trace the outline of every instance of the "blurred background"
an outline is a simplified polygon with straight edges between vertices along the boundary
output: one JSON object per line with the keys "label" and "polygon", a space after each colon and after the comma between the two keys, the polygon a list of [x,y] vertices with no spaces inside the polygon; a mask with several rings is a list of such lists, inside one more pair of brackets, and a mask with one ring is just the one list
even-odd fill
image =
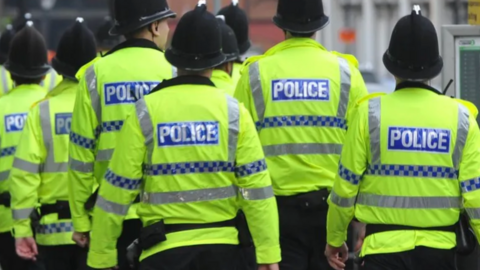
{"label": "blurred background", "polygon": [[[317,35],[317,39],[328,49],[341,52],[354,54],[360,62],[360,67],[370,92],[385,91],[392,91],[395,83],[384,67],[381,58],[388,45],[392,29],[399,18],[410,13],[414,4],[420,4],[424,16],[428,16],[436,26],[439,35],[441,25],[450,24],[466,24],[468,20],[467,0],[324,0],[325,11],[330,17],[331,23]],[[52,56],[60,36],[76,17],[83,17],[94,32],[103,21],[105,16],[110,15],[112,5],[110,0],[0,0],[0,31],[4,31],[5,24],[12,23],[19,14],[31,13],[36,26],[44,35]],[[249,56],[263,53],[277,43],[283,40],[283,32],[274,25],[271,19],[276,11],[277,0],[240,0],[240,6],[245,9],[250,19],[250,34],[253,44]],[[176,20],[171,20],[172,34],[178,18],[196,5],[197,0],[169,0],[170,7],[179,15]],[[213,12],[230,3],[230,0],[207,0],[208,7]],[[438,79],[432,82],[438,89],[442,82]]]}

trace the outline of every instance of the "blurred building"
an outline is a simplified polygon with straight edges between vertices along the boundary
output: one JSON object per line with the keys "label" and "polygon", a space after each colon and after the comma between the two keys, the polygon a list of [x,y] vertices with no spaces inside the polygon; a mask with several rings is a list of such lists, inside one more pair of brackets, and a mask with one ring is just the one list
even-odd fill
{"label": "blurred building", "polygon": [[[467,0],[324,0],[326,13],[330,15],[331,23],[319,33],[318,39],[327,49],[355,54],[364,68],[373,76],[380,77],[386,76],[387,72],[383,67],[381,56],[388,46],[391,32],[397,20],[402,16],[409,14],[413,4],[420,4],[424,16],[428,16],[434,23],[438,31],[443,24],[467,24]],[[95,28],[103,21],[103,17],[109,14],[109,0],[0,0],[0,17],[14,17],[17,11],[17,7],[21,1],[26,9],[31,12],[37,27],[43,32],[47,39],[49,48],[54,49],[63,30],[67,28],[73,19],[78,16],[84,17],[90,27]],[[277,0],[239,0],[241,7],[247,11],[251,21],[250,32],[254,46],[252,54],[262,53],[283,39],[283,32],[272,24],[272,18],[276,11]],[[170,7],[179,15],[177,20],[186,12],[194,7],[199,0],[169,0]],[[231,0],[207,0],[208,7],[213,12],[230,3]],[[177,21],[172,21],[172,34]]]}

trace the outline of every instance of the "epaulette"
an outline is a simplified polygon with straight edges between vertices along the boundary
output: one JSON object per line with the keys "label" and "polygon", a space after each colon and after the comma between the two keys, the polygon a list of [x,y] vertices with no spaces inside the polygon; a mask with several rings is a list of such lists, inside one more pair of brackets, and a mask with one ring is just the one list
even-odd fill
{"label": "epaulette", "polygon": [[387,95],[387,93],[382,92],[378,92],[376,93],[372,93],[365,96],[359,100],[357,102],[357,106],[364,102],[373,98],[379,97],[380,96]]}
{"label": "epaulette", "polygon": [[347,54],[343,54],[335,51],[331,51],[331,53],[337,56],[345,59],[346,60],[358,69],[359,67],[359,63],[355,56],[353,55]]}
{"label": "epaulette", "polygon": [[454,98],[453,98],[455,101],[465,106],[474,117],[475,118],[477,118],[478,114],[478,110],[476,106],[471,102],[465,100]]}

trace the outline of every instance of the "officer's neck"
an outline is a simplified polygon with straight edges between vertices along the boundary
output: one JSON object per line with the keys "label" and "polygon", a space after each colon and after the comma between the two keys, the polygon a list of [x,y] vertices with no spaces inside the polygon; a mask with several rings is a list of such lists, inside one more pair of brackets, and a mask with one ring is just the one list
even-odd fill
{"label": "officer's neck", "polygon": [[210,69],[198,71],[193,71],[181,69],[178,69],[177,72],[178,76],[199,76],[209,78],[211,78],[213,70],[214,69]]}
{"label": "officer's neck", "polygon": [[285,31],[285,40],[287,40],[297,38],[305,38],[316,39],[316,32],[312,33],[313,34],[297,35],[293,35],[292,33]]}

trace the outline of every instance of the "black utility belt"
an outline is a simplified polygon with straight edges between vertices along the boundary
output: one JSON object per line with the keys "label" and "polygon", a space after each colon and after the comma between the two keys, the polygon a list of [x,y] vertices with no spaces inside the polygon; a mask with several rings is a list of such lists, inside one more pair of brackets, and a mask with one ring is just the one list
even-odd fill
{"label": "black utility belt", "polygon": [[327,199],[329,195],[329,190],[325,188],[320,190],[306,193],[299,194],[291,196],[276,196],[277,204],[279,207],[284,208],[292,207],[299,208],[305,210],[327,210],[328,206]]}
{"label": "black utility belt", "polygon": [[8,208],[10,208],[11,204],[11,196],[9,192],[2,192],[4,193],[0,193],[0,205],[2,205]]}
{"label": "black utility belt", "polygon": [[455,233],[457,225],[446,226],[436,227],[418,227],[410,226],[398,225],[376,224],[367,224],[366,227],[365,237],[367,237],[373,234],[384,232],[392,231],[409,230],[431,231],[436,231],[451,232]]}
{"label": "black utility belt", "polygon": [[158,244],[167,240],[166,235],[170,233],[193,230],[200,229],[214,228],[231,227],[236,228],[238,231],[240,245],[245,247],[252,246],[253,244],[246,220],[243,214],[241,211],[237,217],[231,220],[210,223],[192,224],[194,223],[172,224],[165,224],[163,220],[159,222],[150,225],[141,229],[139,240],[139,244],[142,250],[146,250]]}
{"label": "black utility belt", "polygon": [[57,213],[58,215],[58,219],[71,219],[71,213],[68,201],[57,201],[56,203],[52,204],[42,204],[40,208],[40,217],[42,217],[50,214]]}

